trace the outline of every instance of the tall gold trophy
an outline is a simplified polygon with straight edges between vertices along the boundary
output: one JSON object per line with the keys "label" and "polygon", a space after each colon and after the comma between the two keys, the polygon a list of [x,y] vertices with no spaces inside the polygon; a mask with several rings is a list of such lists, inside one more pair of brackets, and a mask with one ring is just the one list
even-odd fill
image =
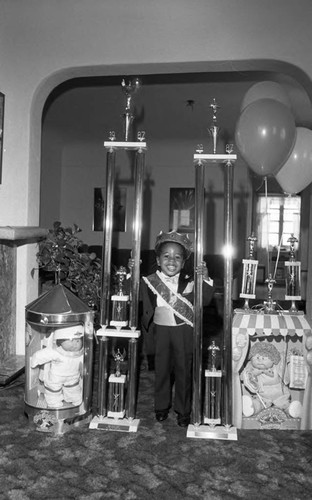
{"label": "tall gold trophy", "polygon": [[[136,417],[137,375],[138,341],[141,333],[138,329],[138,316],[140,269],[140,258],[142,223],[143,189],[146,144],[144,140],[145,132],[138,132],[136,140],[131,142],[131,126],[134,120],[133,107],[133,95],[140,89],[140,82],[137,77],[127,83],[123,79],[121,85],[125,99],[125,111],[123,115],[123,130],[124,136],[122,141],[117,141],[115,131],[110,131],[109,140],[104,142],[107,153],[105,221],[103,234],[102,273],[102,289],[100,309],[100,318],[101,328],[96,332],[100,340],[99,364],[98,405],[97,414],[90,423],[90,428],[131,432],[137,432],[139,421]],[[116,275],[120,285],[116,293],[112,295],[111,286],[111,256],[113,228],[113,215],[115,184],[115,166],[117,153],[123,150],[132,151],[134,155],[134,196],[131,255],[129,254],[132,264],[128,274],[125,268],[119,268]],[[127,374],[119,373],[117,365],[121,363],[120,355],[115,348],[118,342],[128,342],[127,352],[122,355],[123,364],[127,364]],[[110,373],[110,359],[109,352],[113,352],[113,359],[117,367],[115,373]],[[125,292],[123,287],[128,288],[129,292]]]}

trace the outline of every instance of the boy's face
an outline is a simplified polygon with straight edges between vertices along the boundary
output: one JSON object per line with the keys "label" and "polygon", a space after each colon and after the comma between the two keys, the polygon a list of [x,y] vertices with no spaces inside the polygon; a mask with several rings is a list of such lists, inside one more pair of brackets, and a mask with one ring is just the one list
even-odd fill
{"label": "boy's face", "polygon": [[157,263],[163,273],[168,276],[174,276],[180,272],[183,267],[185,261],[184,258],[184,252],[182,246],[176,243],[169,242],[162,245],[161,252],[159,256],[157,256]]}

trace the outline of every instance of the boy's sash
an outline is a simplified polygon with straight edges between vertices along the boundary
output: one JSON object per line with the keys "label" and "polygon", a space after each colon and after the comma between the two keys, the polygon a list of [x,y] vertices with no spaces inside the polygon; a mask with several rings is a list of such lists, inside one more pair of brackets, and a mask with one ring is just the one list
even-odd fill
{"label": "boy's sash", "polygon": [[173,291],[162,278],[161,274],[157,270],[156,273],[151,275],[147,277],[143,277],[143,279],[147,285],[155,295],[159,296],[166,302],[167,306],[171,309],[173,313],[190,326],[193,327],[193,305],[185,298],[179,293]]}

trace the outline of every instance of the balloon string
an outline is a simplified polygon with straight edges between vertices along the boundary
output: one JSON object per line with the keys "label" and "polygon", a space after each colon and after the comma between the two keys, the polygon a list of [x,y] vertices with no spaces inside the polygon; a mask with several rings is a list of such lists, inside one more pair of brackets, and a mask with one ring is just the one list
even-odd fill
{"label": "balloon string", "polygon": [[280,253],[281,247],[283,236],[284,235],[282,235],[279,243],[277,256],[276,261],[274,273],[273,278],[273,280],[275,280],[278,264]]}
{"label": "balloon string", "polygon": [[267,255],[267,270],[268,276],[270,273],[270,263],[269,244],[269,222],[268,203],[268,191],[267,182],[267,178],[265,175],[264,180],[265,191],[266,209],[266,243],[267,249],[266,247]]}

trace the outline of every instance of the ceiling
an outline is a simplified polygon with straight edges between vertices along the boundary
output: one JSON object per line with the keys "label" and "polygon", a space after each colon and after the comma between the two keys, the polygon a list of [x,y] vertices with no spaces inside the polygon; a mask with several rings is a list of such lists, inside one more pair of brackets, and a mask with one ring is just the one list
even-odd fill
{"label": "ceiling", "polygon": [[[299,82],[289,75],[270,71],[230,71],[225,72],[158,74],[137,75],[141,81],[141,87],[132,99],[134,117],[133,130],[145,130],[147,140],[193,140],[195,144],[210,141],[207,129],[212,124],[212,110],[210,105],[215,98],[218,105],[217,120],[221,135],[228,141],[233,142],[236,124],[241,112],[240,107],[247,90],[255,83],[268,80],[280,83],[288,93],[296,125],[312,128],[312,114],[311,103],[307,94]],[[112,77],[89,77],[73,78],[58,86],[48,97],[43,114],[43,127],[47,126],[55,128],[63,135],[63,142],[81,140],[106,140],[110,130],[115,130],[118,140],[123,140],[122,125],[126,99],[122,89],[120,76]],[[127,84],[133,77],[125,77]]]}

